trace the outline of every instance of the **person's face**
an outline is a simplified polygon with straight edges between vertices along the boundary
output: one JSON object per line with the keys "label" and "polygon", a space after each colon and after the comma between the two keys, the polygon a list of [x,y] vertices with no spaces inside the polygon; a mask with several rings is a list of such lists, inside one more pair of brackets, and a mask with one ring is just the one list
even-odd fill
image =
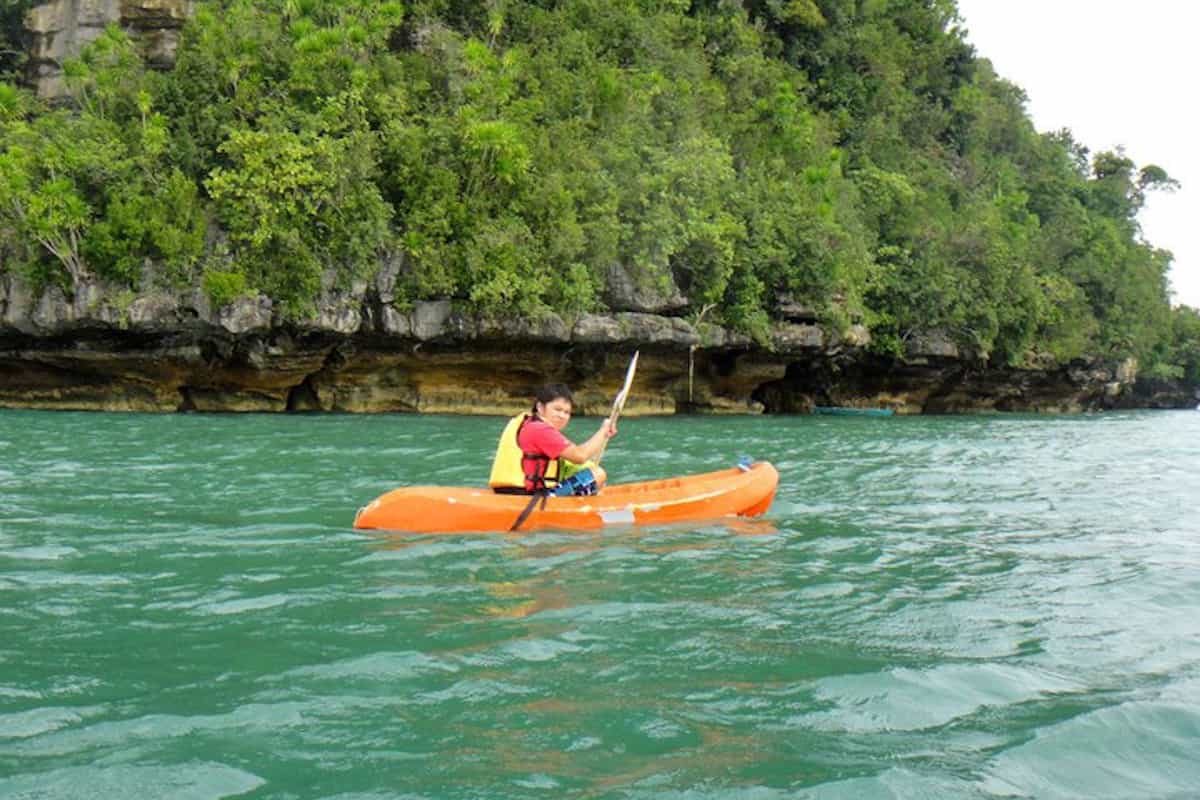
{"label": "person's face", "polygon": [[557,430],[563,430],[570,421],[572,410],[572,404],[564,398],[557,398],[547,403],[537,402],[538,416]]}

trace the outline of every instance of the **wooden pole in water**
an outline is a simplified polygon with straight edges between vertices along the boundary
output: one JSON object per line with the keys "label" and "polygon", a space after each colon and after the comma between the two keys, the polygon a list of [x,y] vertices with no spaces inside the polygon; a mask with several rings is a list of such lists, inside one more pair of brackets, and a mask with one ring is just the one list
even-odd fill
{"label": "wooden pole in water", "polygon": [[694,355],[697,345],[693,344],[689,348],[689,373],[688,396],[688,402],[690,408],[693,404],[694,366]]}

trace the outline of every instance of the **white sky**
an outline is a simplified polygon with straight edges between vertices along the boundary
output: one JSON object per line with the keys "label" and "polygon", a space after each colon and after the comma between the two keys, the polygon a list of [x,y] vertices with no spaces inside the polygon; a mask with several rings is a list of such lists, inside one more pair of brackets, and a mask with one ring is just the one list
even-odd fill
{"label": "white sky", "polygon": [[1200,76],[1200,43],[1193,20],[1196,6],[1187,0],[957,0],[961,18],[978,55],[991,60],[998,74],[1023,88],[1029,99],[1027,108],[1039,132],[1069,128],[1075,139],[1094,153],[1123,145],[1127,154],[1139,167],[1156,163],[1184,186],[1176,193],[1153,193],[1139,216],[1145,240],[1175,254],[1171,275],[1173,302],[1200,308],[1200,220],[1194,215],[1200,192],[1200,139],[1193,82]]}

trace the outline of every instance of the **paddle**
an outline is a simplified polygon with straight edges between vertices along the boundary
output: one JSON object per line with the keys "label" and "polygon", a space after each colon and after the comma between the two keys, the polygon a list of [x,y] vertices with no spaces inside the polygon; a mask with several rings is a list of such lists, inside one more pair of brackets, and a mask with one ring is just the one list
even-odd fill
{"label": "paddle", "polygon": [[[628,366],[623,386],[616,396],[607,423],[610,429],[616,422],[627,400],[636,370],[640,351],[635,351]],[[607,439],[595,459],[595,464],[599,464],[607,446]]]}

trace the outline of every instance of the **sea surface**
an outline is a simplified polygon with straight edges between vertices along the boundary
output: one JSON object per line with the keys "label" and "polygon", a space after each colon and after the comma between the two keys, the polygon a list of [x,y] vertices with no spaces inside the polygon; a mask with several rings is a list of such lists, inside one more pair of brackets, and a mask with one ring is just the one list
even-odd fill
{"label": "sea surface", "polygon": [[[1200,412],[1143,412],[1080,416],[651,418],[625,420],[604,461],[616,482],[729,467],[743,454],[774,462],[783,477],[776,503],[763,521],[598,532],[436,536],[357,533],[350,528],[356,508],[399,484],[483,484],[503,419],[433,416],[134,415],[0,411],[0,798],[334,798],[352,800],[395,798],[1191,798],[1200,797]],[[599,421],[578,418],[567,432],[583,439]]]}

